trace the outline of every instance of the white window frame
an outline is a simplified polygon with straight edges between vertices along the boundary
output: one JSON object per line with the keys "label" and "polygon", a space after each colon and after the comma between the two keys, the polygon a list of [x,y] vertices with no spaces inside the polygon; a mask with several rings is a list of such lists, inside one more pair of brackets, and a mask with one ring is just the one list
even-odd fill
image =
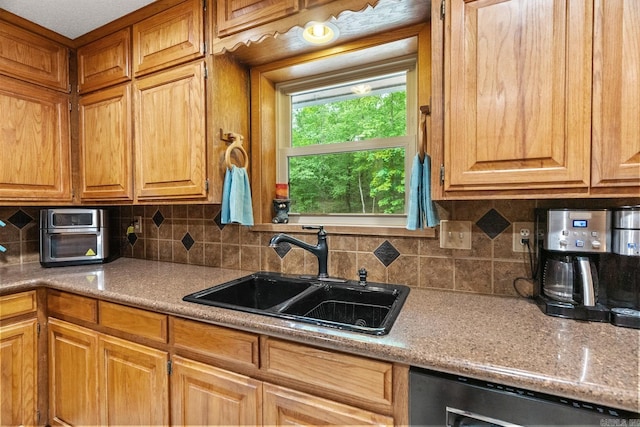
{"label": "white window frame", "polygon": [[[417,93],[417,59],[414,54],[391,61],[387,61],[338,73],[325,74],[293,81],[276,84],[276,118],[277,124],[276,182],[288,183],[288,157],[319,154],[317,155],[399,147],[405,149],[405,212],[407,207],[412,163],[417,151],[418,110]],[[363,141],[316,145],[301,147],[291,147],[291,123],[292,119],[290,94],[319,87],[347,82],[402,71],[406,72],[407,136],[374,139]],[[406,214],[327,214],[317,215],[289,213],[289,222],[293,224],[313,224],[359,226],[380,226],[393,227],[406,225]]]}

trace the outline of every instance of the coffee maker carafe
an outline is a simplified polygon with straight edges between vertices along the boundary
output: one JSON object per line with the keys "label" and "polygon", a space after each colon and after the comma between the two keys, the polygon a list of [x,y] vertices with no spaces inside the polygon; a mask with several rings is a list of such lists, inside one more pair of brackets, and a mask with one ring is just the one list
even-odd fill
{"label": "coffee maker carafe", "polygon": [[607,210],[538,209],[536,213],[536,249],[538,257],[538,266],[534,296],[538,305],[544,313],[553,316],[595,321],[609,322],[609,309],[598,301],[600,286],[598,271],[601,255],[610,252],[610,234],[611,212]]}

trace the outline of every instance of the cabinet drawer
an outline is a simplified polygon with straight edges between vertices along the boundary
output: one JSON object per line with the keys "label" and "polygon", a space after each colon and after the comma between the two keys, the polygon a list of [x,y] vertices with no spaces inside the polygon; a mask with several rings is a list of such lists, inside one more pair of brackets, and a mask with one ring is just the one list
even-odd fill
{"label": "cabinet drawer", "polygon": [[351,425],[368,426],[394,426],[393,418],[311,395],[286,388],[266,383],[264,387],[263,414],[263,425],[340,425],[347,426]]}
{"label": "cabinet drawer", "polygon": [[344,395],[386,406],[392,405],[392,364],[356,356],[328,351],[306,346],[268,338],[264,338],[261,348],[262,354],[262,367],[265,371],[300,383],[302,388],[321,389],[339,395]]}
{"label": "cabinet drawer", "polygon": [[19,315],[37,311],[36,310],[36,291],[30,291],[26,292],[10,295],[0,297],[0,320]]}
{"label": "cabinet drawer", "polygon": [[55,290],[49,290],[47,294],[47,305],[50,316],[55,314],[72,317],[76,319],[93,323],[97,323],[98,318],[97,313],[97,301],[94,299],[67,293],[60,292]]}
{"label": "cabinet drawer", "polygon": [[175,318],[170,318],[170,324],[172,340],[175,347],[197,352],[210,357],[230,362],[248,365],[257,368],[259,356],[259,337],[253,334],[207,324]]}
{"label": "cabinet drawer", "polygon": [[99,321],[100,325],[156,341],[166,343],[167,341],[167,316],[165,315],[102,301],[99,301]]}

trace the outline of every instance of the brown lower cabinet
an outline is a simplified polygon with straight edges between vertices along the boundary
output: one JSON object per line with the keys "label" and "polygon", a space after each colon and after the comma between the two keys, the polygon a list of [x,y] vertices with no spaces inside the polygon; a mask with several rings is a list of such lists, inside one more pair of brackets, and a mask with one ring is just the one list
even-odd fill
{"label": "brown lower cabinet", "polygon": [[[185,319],[51,290],[48,301],[49,424],[55,425],[381,425],[407,424],[406,404],[406,367],[371,359],[313,347],[261,335]],[[155,326],[149,328],[137,329],[142,324]]]}
{"label": "brown lower cabinet", "polygon": [[70,323],[51,318],[49,322],[49,374],[50,406],[49,411],[52,425],[167,425],[169,417],[168,397],[167,352],[96,332]]}
{"label": "brown lower cabinet", "polygon": [[[0,366],[2,374],[2,393],[0,419],[0,425],[36,425],[37,414],[36,409],[37,372],[36,335],[36,319],[28,319],[6,326],[0,326]],[[5,381],[10,383],[5,387]]]}
{"label": "brown lower cabinet", "polygon": [[178,356],[174,356],[172,364],[171,387],[172,394],[171,419],[172,425],[260,425],[262,417],[260,412],[262,397],[262,383],[258,380],[209,365]]}
{"label": "brown lower cabinet", "polygon": [[0,425],[34,425],[39,422],[38,415],[37,382],[38,378],[37,335],[36,300],[35,291],[30,291],[13,295],[0,297],[0,365],[1,373]]}

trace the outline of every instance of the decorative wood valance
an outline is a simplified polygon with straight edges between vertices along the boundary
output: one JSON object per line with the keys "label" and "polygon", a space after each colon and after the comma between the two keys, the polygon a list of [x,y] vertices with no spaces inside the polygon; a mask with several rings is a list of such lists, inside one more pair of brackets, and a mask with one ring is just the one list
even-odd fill
{"label": "decorative wood valance", "polygon": [[[312,46],[303,41],[300,35],[304,26],[311,21],[330,22],[339,29],[340,35],[335,44],[342,44],[365,37],[384,33],[416,24],[429,22],[430,16],[430,0],[302,0],[305,5],[323,3],[315,7],[302,8],[283,18],[251,27],[245,22],[235,21],[236,28],[244,27],[246,29],[224,36],[220,36],[214,39],[213,54],[230,53],[241,62],[250,66],[254,66],[272,62],[281,59],[326,48],[327,46]],[[233,28],[228,27],[222,31],[229,33]],[[263,15],[260,19],[266,19]]]}
{"label": "decorative wood valance", "polygon": [[[248,46],[252,44],[259,43],[268,38],[275,38],[288,32],[293,28],[298,26],[302,27],[310,21],[324,22],[337,17],[346,11],[357,12],[363,11],[368,7],[375,7],[380,0],[336,0],[323,3],[318,0],[304,0],[302,8],[285,17],[251,27],[246,24],[242,26],[249,28],[221,37],[216,35],[213,44],[213,54],[232,52],[242,45]],[[218,27],[220,28],[220,17],[218,17]]]}

